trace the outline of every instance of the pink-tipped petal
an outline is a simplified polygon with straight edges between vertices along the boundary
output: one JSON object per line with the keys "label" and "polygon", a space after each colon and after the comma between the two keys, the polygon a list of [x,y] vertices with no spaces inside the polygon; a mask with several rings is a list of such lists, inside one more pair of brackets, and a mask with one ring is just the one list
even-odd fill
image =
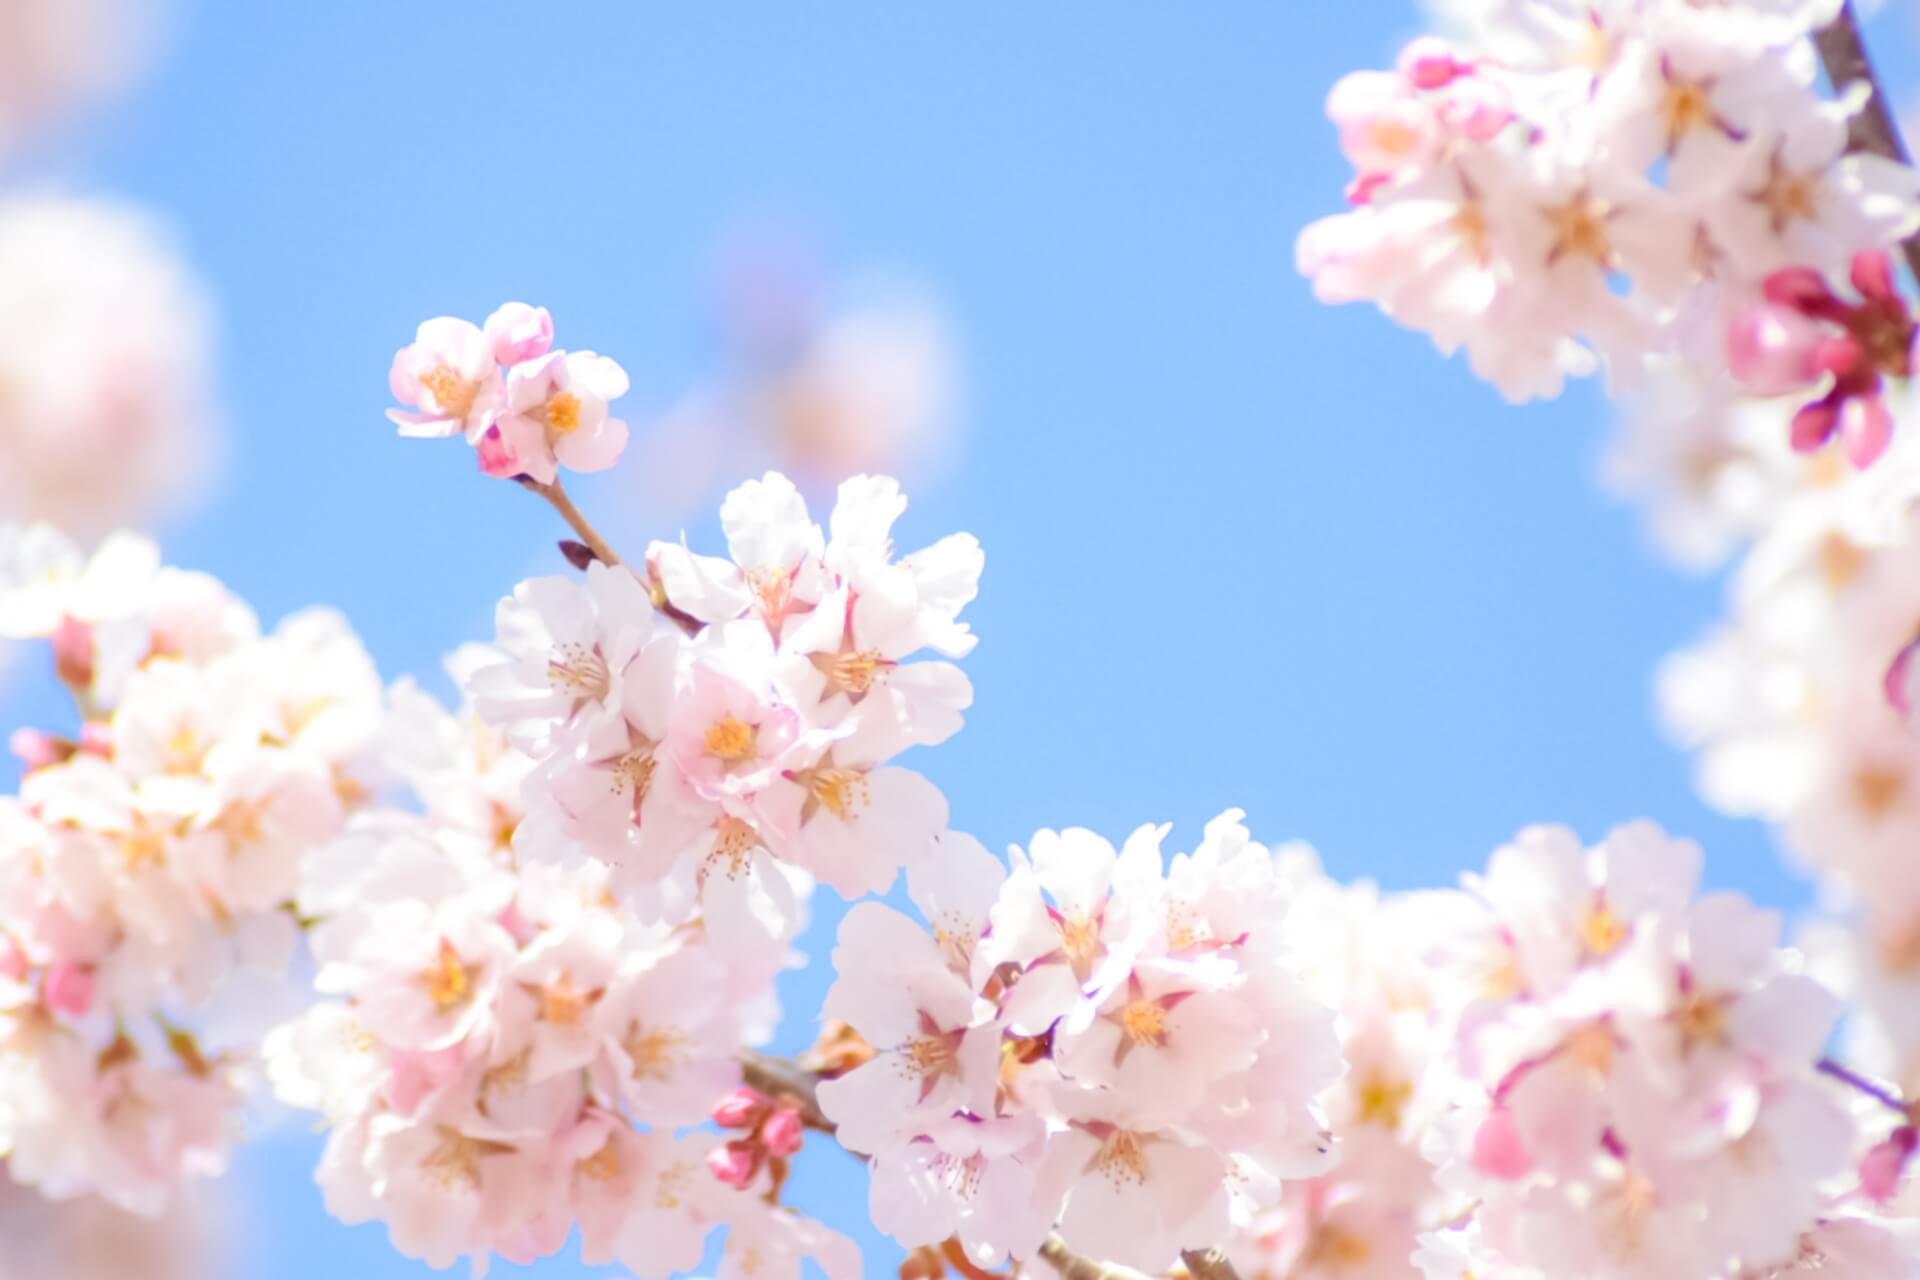
{"label": "pink-tipped petal", "polygon": [[1804,406],[1793,417],[1790,429],[1790,443],[1795,451],[1804,453],[1816,451],[1826,444],[1838,426],[1840,413],[1839,406],[1829,400],[1823,399]]}
{"label": "pink-tipped petal", "polygon": [[89,967],[69,962],[55,965],[47,974],[42,998],[48,1009],[72,1017],[84,1016],[93,1005],[95,983],[93,971]]}
{"label": "pink-tipped petal", "polygon": [[1849,459],[1857,469],[1868,467],[1883,455],[1890,442],[1894,424],[1893,417],[1879,394],[1851,398],[1842,414],[1842,441]]}
{"label": "pink-tipped petal", "polygon": [[497,309],[485,322],[484,330],[494,360],[499,364],[509,366],[544,356],[552,350],[554,333],[552,319],[547,309],[520,302],[508,302]]}
{"label": "pink-tipped petal", "polygon": [[1916,668],[1915,654],[1920,651],[1920,634],[1900,649],[1888,666],[1883,676],[1882,689],[1887,703],[1902,717],[1911,720],[1915,711],[1913,680],[1920,668]]}
{"label": "pink-tipped petal", "polygon": [[1920,1141],[1920,1132],[1910,1125],[1903,1125],[1885,1140],[1871,1148],[1862,1159],[1859,1169],[1861,1189],[1872,1201],[1883,1205],[1891,1201],[1897,1193],[1906,1167]]}
{"label": "pink-tipped petal", "polygon": [[744,1190],[750,1185],[757,1171],[758,1161],[756,1154],[749,1144],[737,1140],[709,1150],[706,1158],[709,1169],[718,1180],[735,1189]]}
{"label": "pink-tipped petal", "polygon": [[1470,66],[1456,58],[1452,49],[1445,41],[1431,36],[1423,36],[1410,43],[1402,52],[1397,61],[1398,70],[1416,89],[1429,90],[1445,87],[1458,77],[1471,71]]}
{"label": "pink-tipped petal", "polygon": [[1855,254],[1850,265],[1850,281],[1864,298],[1883,301],[1897,299],[1897,292],[1894,284],[1891,260],[1885,251],[1865,250]]}
{"label": "pink-tipped petal", "polygon": [[715,1103],[711,1116],[714,1122],[724,1128],[750,1129],[755,1127],[771,1106],[770,1100],[763,1094],[750,1087],[743,1086],[729,1092]]}
{"label": "pink-tipped petal", "polygon": [[1764,281],[1763,294],[1768,302],[1793,309],[1807,315],[1819,316],[1831,313],[1832,308],[1842,305],[1818,271],[1811,267],[1795,266],[1776,271]]}
{"label": "pink-tipped petal", "polygon": [[789,1156],[800,1150],[804,1134],[802,1122],[797,1112],[789,1107],[782,1107],[768,1116],[760,1131],[760,1136],[768,1151],[777,1156]]}
{"label": "pink-tipped petal", "polygon": [[1521,1140],[1516,1123],[1510,1111],[1501,1106],[1489,1113],[1475,1134],[1471,1158],[1473,1167],[1481,1173],[1505,1181],[1513,1181],[1525,1176],[1532,1168],[1532,1161]]}

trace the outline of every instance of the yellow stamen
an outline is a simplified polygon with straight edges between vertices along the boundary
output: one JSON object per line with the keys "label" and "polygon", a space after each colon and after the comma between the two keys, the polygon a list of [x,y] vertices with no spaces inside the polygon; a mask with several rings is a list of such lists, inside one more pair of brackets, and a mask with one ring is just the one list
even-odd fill
{"label": "yellow stamen", "polygon": [[672,1027],[666,1027],[643,1030],[637,1022],[630,1022],[622,1047],[631,1063],[631,1073],[635,1080],[666,1080],[672,1076],[683,1048],[687,1043],[687,1036]]}
{"label": "yellow stamen", "polygon": [[1391,1130],[1397,1130],[1401,1123],[1405,1107],[1411,1096],[1413,1084],[1409,1081],[1374,1075],[1364,1080],[1356,1091],[1356,1102],[1359,1119],[1364,1123],[1376,1124]]}
{"label": "yellow stamen", "polygon": [[1542,207],[1541,212],[1546,217],[1554,238],[1546,259],[1549,267],[1567,255],[1589,259],[1594,265],[1603,267],[1610,261],[1612,250],[1606,224],[1608,211],[1605,206],[1583,191],[1561,204]]}
{"label": "yellow stamen", "polygon": [[757,752],[757,728],[729,714],[715,723],[706,732],[704,742],[707,753],[729,763],[739,763],[752,758]]}
{"label": "yellow stamen", "polygon": [[477,396],[478,384],[463,379],[452,367],[442,364],[418,378],[421,387],[429,393],[442,414],[448,417],[464,419],[470,411]]}
{"label": "yellow stamen", "polygon": [[469,994],[469,977],[458,953],[449,941],[443,938],[440,942],[436,962],[423,972],[421,979],[426,986],[429,996],[438,1009],[445,1011],[464,1002]]}
{"label": "yellow stamen", "polygon": [[1164,1047],[1167,1042],[1166,1011],[1156,1002],[1140,1000],[1128,1004],[1122,1011],[1119,1021],[1122,1030],[1131,1044]]}
{"label": "yellow stamen", "polygon": [[1886,818],[1901,801],[1906,790],[1907,780],[1902,772],[1887,767],[1868,764],[1860,767],[1854,772],[1853,785],[1856,802],[1866,816],[1876,821]]}
{"label": "yellow stamen", "polygon": [[568,434],[580,428],[581,404],[579,397],[570,392],[558,392],[547,401],[545,412],[545,422],[550,431],[559,434]]}
{"label": "yellow stamen", "polygon": [[1599,959],[1608,956],[1624,942],[1628,933],[1627,927],[1611,909],[1603,899],[1596,899],[1578,922],[1578,935],[1588,958]]}

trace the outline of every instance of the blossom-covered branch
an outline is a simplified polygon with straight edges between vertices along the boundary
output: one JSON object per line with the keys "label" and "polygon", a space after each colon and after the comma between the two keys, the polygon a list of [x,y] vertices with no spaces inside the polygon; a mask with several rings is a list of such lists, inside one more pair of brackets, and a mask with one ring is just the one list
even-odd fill
{"label": "blossom-covered branch", "polygon": [[[1842,0],[1839,10],[1832,20],[1814,32],[1813,38],[1831,85],[1844,96],[1855,85],[1864,86],[1868,94],[1848,123],[1848,150],[1880,156],[1904,165],[1911,163],[1911,156],[1905,144],[1885,90],[1875,72],[1865,46],[1853,0]],[[1920,282],[1920,237],[1909,233],[1901,245],[1911,274]]]}

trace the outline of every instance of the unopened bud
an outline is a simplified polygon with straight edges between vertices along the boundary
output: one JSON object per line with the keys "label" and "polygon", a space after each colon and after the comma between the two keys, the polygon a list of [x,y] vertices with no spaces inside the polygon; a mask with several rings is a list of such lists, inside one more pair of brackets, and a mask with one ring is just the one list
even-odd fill
{"label": "unopened bud", "polygon": [[744,1190],[750,1185],[757,1171],[758,1159],[749,1143],[734,1141],[712,1149],[707,1154],[708,1168],[719,1181],[736,1189]]}
{"label": "unopened bud", "polygon": [[789,1156],[800,1150],[804,1135],[803,1125],[798,1112],[789,1107],[782,1107],[772,1112],[761,1126],[760,1136],[767,1149],[776,1156]]}
{"label": "unopened bud", "polygon": [[559,551],[573,568],[583,571],[598,560],[598,556],[584,543],[569,539],[562,539],[557,544]]}
{"label": "unopened bud", "polygon": [[44,1004],[52,1011],[74,1017],[84,1016],[92,1006],[95,990],[94,975],[90,967],[69,962],[54,965],[47,975],[43,991]]}
{"label": "unopened bud", "polygon": [[75,752],[76,744],[38,729],[22,728],[14,731],[9,740],[9,748],[28,772],[62,763]]}
{"label": "unopened bud", "polygon": [[57,677],[71,689],[80,690],[91,688],[94,672],[94,640],[91,626],[68,616],[63,617],[50,636]]}
{"label": "unopened bud", "polygon": [[1862,1159],[1859,1170],[1862,1191],[1875,1202],[1883,1205],[1891,1201],[1897,1192],[1905,1169],[1920,1142],[1920,1131],[1912,1125],[1903,1125],[1894,1131],[1888,1138],[1872,1147]]}
{"label": "unopened bud", "polygon": [[716,1102],[711,1113],[712,1119],[723,1128],[750,1129],[756,1127],[771,1105],[767,1097],[751,1087],[742,1086],[729,1092]]}

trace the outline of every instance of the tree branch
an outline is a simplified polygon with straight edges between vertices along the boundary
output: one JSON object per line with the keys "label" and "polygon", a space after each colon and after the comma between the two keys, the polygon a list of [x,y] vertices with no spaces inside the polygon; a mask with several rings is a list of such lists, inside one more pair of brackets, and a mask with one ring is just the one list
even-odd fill
{"label": "tree branch", "polygon": [[803,1123],[808,1127],[829,1135],[836,1135],[837,1127],[819,1106],[817,1095],[817,1078],[789,1061],[752,1050],[742,1050],[739,1055],[744,1082],[768,1096],[788,1098],[795,1104]]}
{"label": "tree branch", "polygon": [[1196,1280],[1239,1280],[1236,1270],[1220,1248],[1205,1250],[1188,1250],[1183,1252],[1182,1259],[1190,1275]]}
{"label": "tree branch", "polygon": [[1130,1269],[1093,1261],[1073,1253],[1058,1235],[1051,1235],[1043,1242],[1038,1255],[1056,1270],[1062,1280],[1150,1280],[1144,1274]]}
{"label": "tree branch", "polygon": [[618,566],[622,561],[575,505],[557,477],[552,484],[543,484],[530,478],[521,478],[522,485],[546,500],[562,517],[596,558],[610,566]]}
{"label": "tree branch", "polygon": [[[1867,53],[1852,0],[1846,0],[1832,24],[1815,33],[1814,41],[1835,93],[1844,93],[1852,84],[1864,83],[1870,91],[1864,107],[1849,120],[1848,151],[1871,154],[1910,165],[1911,158]],[[1904,241],[1901,248],[1910,272],[1920,281],[1920,232]]]}

